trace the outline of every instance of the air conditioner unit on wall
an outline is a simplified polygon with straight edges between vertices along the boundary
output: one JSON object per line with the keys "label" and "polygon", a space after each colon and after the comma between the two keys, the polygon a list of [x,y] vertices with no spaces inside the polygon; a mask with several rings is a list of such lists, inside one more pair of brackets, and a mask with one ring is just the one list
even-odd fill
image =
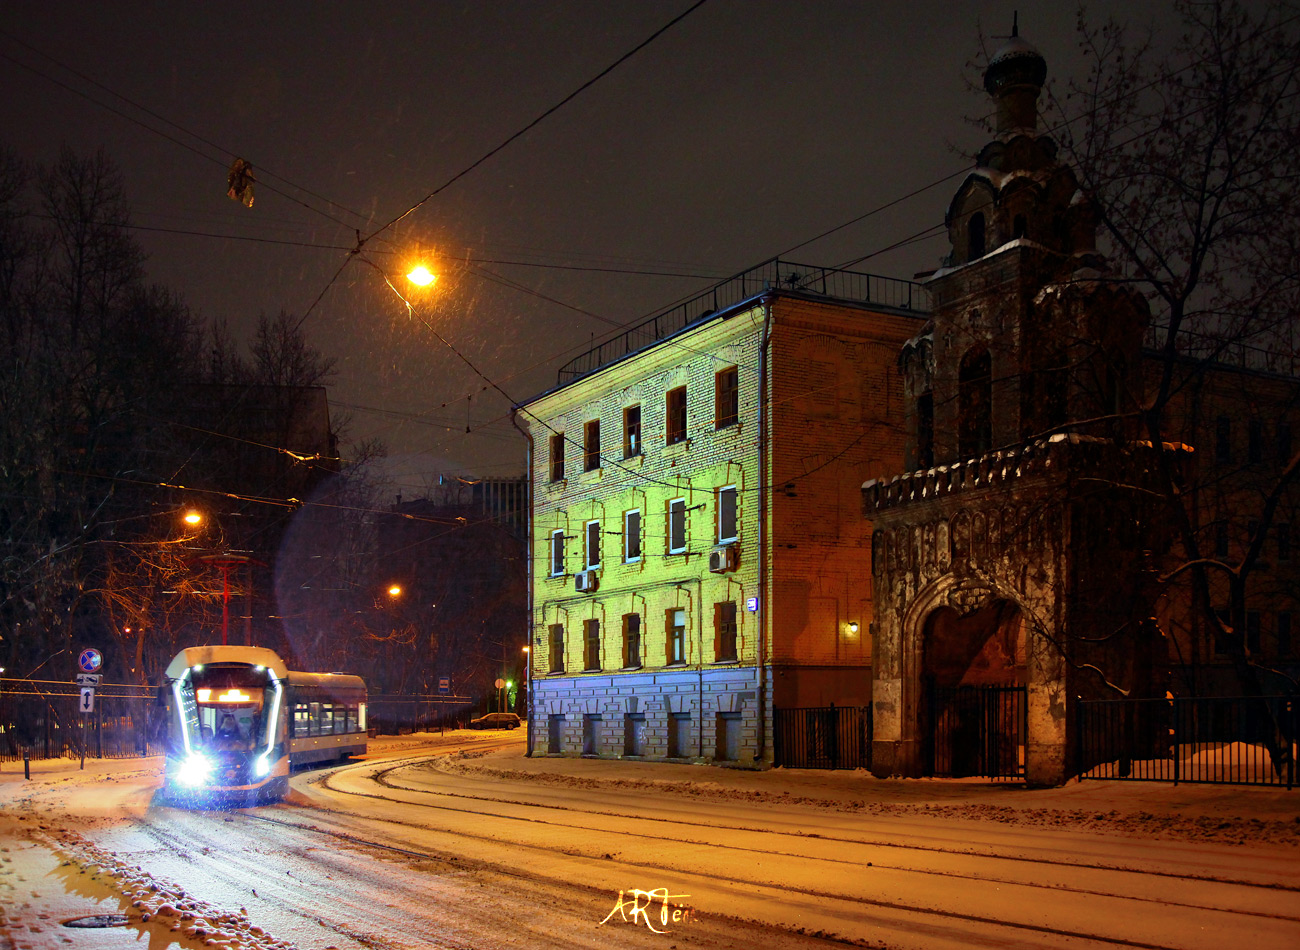
{"label": "air conditioner unit on wall", "polygon": [[716,573],[720,573],[732,571],[736,569],[738,559],[736,546],[731,544],[713,546],[709,555],[709,571]]}
{"label": "air conditioner unit on wall", "polygon": [[575,574],[575,587],[578,592],[592,592],[596,590],[598,585],[597,574],[593,571],[583,571]]}

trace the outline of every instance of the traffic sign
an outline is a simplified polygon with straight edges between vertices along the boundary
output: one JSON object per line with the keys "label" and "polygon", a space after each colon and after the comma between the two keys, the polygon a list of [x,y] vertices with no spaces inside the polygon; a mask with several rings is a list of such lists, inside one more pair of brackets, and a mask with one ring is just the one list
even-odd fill
{"label": "traffic sign", "polygon": [[77,675],[75,680],[77,685],[81,687],[95,687],[100,684],[101,678],[101,674],[92,674],[82,673]]}
{"label": "traffic sign", "polygon": [[438,681],[438,688],[440,693],[445,694],[450,692],[450,677],[440,677]]}
{"label": "traffic sign", "polygon": [[495,682],[495,688],[500,689],[505,688],[506,682],[503,678],[498,678]]}
{"label": "traffic sign", "polygon": [[91,648],[87,648],[82,650],[78,657],[78,666],[81,671],[85,673],[95,673],[101,668],[103,660],[102,655],[97,649]]}
{"label": "traffic sign", "polygon": [[80,695],[79,711],[83,713],[87,713],[94,710],[94,699],[95,691],[92,687],[81,688]]}

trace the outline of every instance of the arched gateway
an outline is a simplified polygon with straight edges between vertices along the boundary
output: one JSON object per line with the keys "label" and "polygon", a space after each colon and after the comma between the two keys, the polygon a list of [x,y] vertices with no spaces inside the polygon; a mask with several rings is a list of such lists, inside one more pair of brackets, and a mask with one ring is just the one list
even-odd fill
{"label": "arched gateway", "polygon": [[1148,314],[1144,299],[1129,284],[1107,280],[1105,262],[1096,251],[1093,206],[1069,167],[1056,160],[1056,142],[1038,131],[1036,103],[1046,74],[1046,62],[1034,48],[1015,35],[989,62],[984,85],[997,104],[997,133],[958,189],[946,214],[952,253],[928,281],[934,304],[930,324],[902,350],[909,473],[864,484],[864,510],[873,527],[873,770],[882,775],[1017,775],[1037,783],[1060,783],[1071,771],[1070,737],[1074,697],[1102,695],[1121,682],[1132,696],[1164,692],[1152,675],[1159,643],[1146,630],[1152,599],[1146,581],[1165,544],[1153,503],[1159,452],[1126,428],[1137,415],[1128,368],[1137,365]]}

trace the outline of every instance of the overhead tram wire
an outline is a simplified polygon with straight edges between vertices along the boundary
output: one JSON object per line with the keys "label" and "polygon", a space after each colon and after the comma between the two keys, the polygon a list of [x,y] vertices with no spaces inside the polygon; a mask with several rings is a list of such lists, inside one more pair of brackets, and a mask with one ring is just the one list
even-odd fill
{"label": "overhead tram wire", "polygon": [[431,191],[409,208],[382,226],[363,236],[357,231],[357,244],[343,264],[298,321],[298,327],[302,324],[337,280],[349,260],[359,255],[367,243],[415,212],[433,198],[500,152],[624,63],[705,4],[709,0],[697,0],[693,4],[600,72],[588,80],[482,156]]}
{"label": "overhead tram wire", "polygon": [[[0,57],[64,89],[195,154],[224,168],[229,168],[229,159],[238,153],[218,144],[122,94],[17,37],[0,27],[0,35],[119,100],[222,154],[226,158],[217,158],[122,111],[30,65],[1,52]],[[281,181],[294,190],[310,196],[348,213],[361,220],[366,220],[368,216],[310,190],[255,163],[257,173]],[[336,223],[351,229],[352,225],[291,195],[259,178],[258,182],[262,187]]]}

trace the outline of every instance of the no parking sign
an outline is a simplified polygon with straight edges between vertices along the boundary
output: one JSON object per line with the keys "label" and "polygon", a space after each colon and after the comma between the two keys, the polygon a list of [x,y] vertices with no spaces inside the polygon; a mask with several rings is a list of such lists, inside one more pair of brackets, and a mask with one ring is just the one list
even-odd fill
{"label": "no parking sign", "polygon": [[97,649],[91,648],[87,648],[82,650],[78,657],[78,666],[81,671],[85,673],[95,673],[101,668],[103,659],[101,653]]}

